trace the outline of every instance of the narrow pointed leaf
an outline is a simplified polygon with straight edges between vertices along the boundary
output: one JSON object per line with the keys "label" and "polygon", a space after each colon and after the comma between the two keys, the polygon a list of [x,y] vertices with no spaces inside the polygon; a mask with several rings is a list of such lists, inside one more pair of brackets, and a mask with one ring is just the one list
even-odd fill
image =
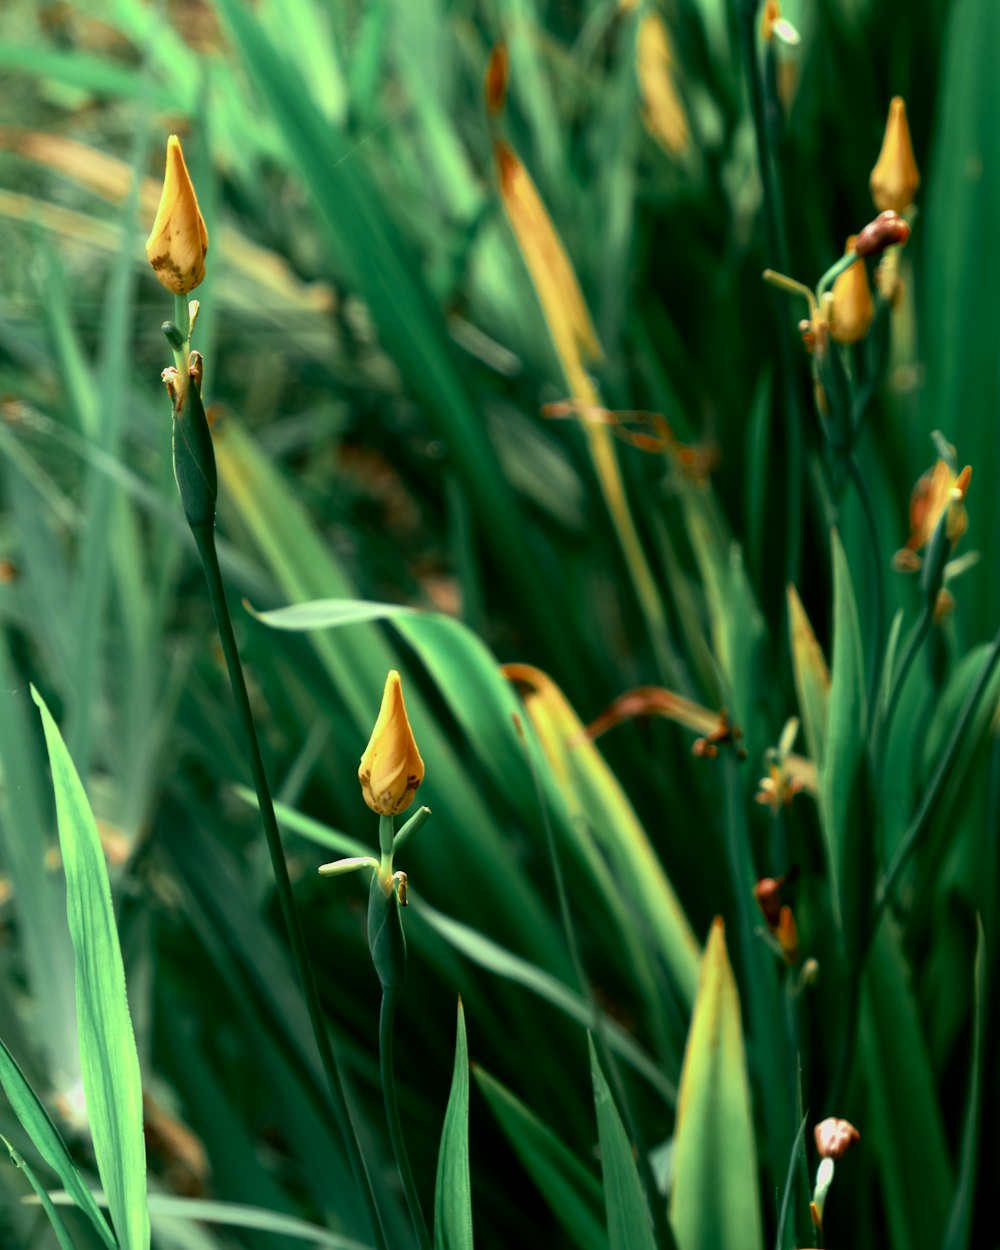
{"label": "narrow pointed leaf", "polygon": [[440,1145],[435,1192],[434,1239],[435,1250],[473,1250],[472,1202],[469,1163],[469,1061],[463,1007],[459,999],[454,1071]]}
{"label": "narrow pointed leaf", "polygon": [[716,918],[706,947],[682,1072],[675,1139],[674,1180],[670,1210],[671,1220],[680,1250],[763,1250],[753,1119],[738,992],[726,949],[723,922]]}
{"label": "narrow pointed leaf", "polygon": [[32,1187],[48,1218],[61,1250],[76,1250],[63,1221],[61,1216],[53,1204],[44,1187],[26,1162],[7,1139],[0,1134],[0,1139],[7,1148],[12,1163],[22,1171]]}
{"label": "narrow pointed leaf", "polygon": [[61,1180],[70,1198],[89,1218],[108,1250],[115,1250],[117,1243],[90,1191],[81,1177],[57,1128],[53,1123],[37,1095],[25,1077],[4,1043],[0,1040],[0,1082],[16,1116],[42,1158]]}
{"label": "narrow pointed leaf", "polygon": [[75,954],[77,1007],[83,1083],[98,1170],[108,1197],[110,1215],[122,1250],[149,1250],[150,1233],[146,1196],[146,1171],[140,1071],[126,993],[125,977],[105,860],[95,821],[82,785],[58,729],[38,692],[32,692],[41,714],[51,764],[61,850],[66,875],[68,920]]}
{"label": "narrow pointed leaf", "polygon": [[809,754],[814,763],[820,767],[825,753],[830,683],[829,670],[811,624],[794,586],[789,585],[787,589],[790,640],[795,686]]}
{"label": "narrow pointed leaf", "polygon": [[588,1037],[591,1069],[601,1157],[609,1245],[611,1250],[656,1250],[652,1221],[645,1193],[640,1180],[632,1148],[606,1079],[601,1069],[592,1038]]}

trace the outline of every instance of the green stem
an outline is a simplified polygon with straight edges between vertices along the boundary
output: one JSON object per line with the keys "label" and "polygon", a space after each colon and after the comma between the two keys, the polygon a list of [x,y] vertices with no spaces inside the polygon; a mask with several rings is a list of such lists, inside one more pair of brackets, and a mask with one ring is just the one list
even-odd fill
{"label": "green stem", "polygon": [[[750,101],[763,194],[763,211],[767,249],[775,267],[783,273],[789,271],[789,256],[768,123],[768,101],[756,51],[757,3],[743,4],[738,20],[741,48]],[[788,451],[786,487],[787,506],[785,582],[797,582],[801,548],[802,479],[805,460],[803,441],[803,420],[786,320],[776,312],[778,327],[778,362],[785,402],[785,432]]]}
{"label": "green stem", "polygon": [[348,1108],[341,1078],[325,1024],[313,973],[293,896],[267,778],[261,754],[227,601],[216,549],[214,529],[211,525],[193,525],[191,529],[203,567],[239,719],[244,732],[260,811],[272,864],[278,896],[295,964],[340,1131],[376,1244],[382,1250],[386,1244],[369,1177]]}
{"label": "green stem", "polygon": [[400,1120],[396,1090],[393,1056],[393,1030],[396,1007],[402,991],[385,988],[382,998],[379,1025],[380,1070],[386,1116],[390,1138],[407,1204],[420,1250],[431,1250],[431,1241],[412,1171]]}
{"label": "green stem", "polygon": [[963,744],[968,726],[1000,660],[1000,629],[992,642],[990,653],[974,686],[969,692],[954,725],[945,748],[941,754],[919,806],[898,848],[877,889],[872,922],[868,931],[873,933],[882,911],[890,899],[893,890],[933,815],[949,774]]}
{"label": "green stem", "polygon": [[869,564],[873,582],[873,633],[868,687],[869,693],[869,716],[874,717],[884,651],[882,644],[885,615],[885,591],[876,518],[870,494],[859,467],[855,453],[851,451],[848,461],[849,474],[862,508],[872,549]]}

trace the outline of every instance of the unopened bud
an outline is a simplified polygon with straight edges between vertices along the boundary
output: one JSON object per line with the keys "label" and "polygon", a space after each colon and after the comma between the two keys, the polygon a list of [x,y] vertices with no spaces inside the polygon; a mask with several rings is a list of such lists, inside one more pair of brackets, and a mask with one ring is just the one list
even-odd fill
{"label": "unopened bud", "polygon": [[424,776],[424,765],[412,733],[406,712],[398,671],[392,670],[387,677],[379,713],[368,745],[361,759],[358,774],[366,804],[380,815],[394,815],[406,810]]}
{"label": "unopened bud", "polygon": [[898,96],[892,100],[879,156],[870,176],[870,186],[874,203],[881,210],[904,211],[912,204],[921,181],[914,156],[904,100]]}
{"label": "unopened bud", "polygon": [[754,896],[769,927],[774,928],[778,923],[781,909],[780,894],[783,879],[762,878],[757,881],[754,891]]}
{"label": "unopened bud", "polygon": [[797,926],[792,909],[785,904],[780,910],[778,921],[773,932],[780,946],[786,963],[793,964],[797,962],[799,957],[799,943]]}
{"label": "unopened bud", "polygon": [[[862,259],[858,259],[836,278],[833,288],[833,302],[830,323],[830,334],[838,343],[853,344],[863,339],[867,334],[874,317],[874,307],[865,264]],[[847,239],[845,254],[855,249],[856,235]]]}
{"label": "unopened bud", "polygon": [[853,1143],[860,1139],[860,1132],[846,1120],[833,1117],[829,1117],[815,1126],[814,1134],[817,1151],[821,1159],[840,1160]]}
{"label": "unopened bud", "polygon": [[161,284],[176,295],[185,294],[199,285],[205,277],[205,259],[208,247],[208,236],[178,138],[173,134],[168,140],[165,177],[157,214],[146,244],[147,257]]}

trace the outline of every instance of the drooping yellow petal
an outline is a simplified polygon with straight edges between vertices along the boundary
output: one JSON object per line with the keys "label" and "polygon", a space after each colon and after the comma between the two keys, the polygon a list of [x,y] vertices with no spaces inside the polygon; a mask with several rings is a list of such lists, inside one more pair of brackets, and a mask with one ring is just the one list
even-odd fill
{"label": "drooping yellow petal", "polygon": [[161,284],[176,295],[187,294],[204,280],[208,236],[178,137],[172,134],[168,140],[164,184],[157,214],[146,244],[147,257]]}
{"label": "drooping yellow petal", "polygon": [[588,398],[580,392],[588,389],[584,362],[600,359],[602,353],[577,280],[562,243],[534,184],[523,164],[507,143],[497,139],[494,150],[502,202],[539,298],[558,355],[577,398]]}
{"label": "drooping yellow petal", "polygon": [[637,69],[643,105],[642,120],[650,135],[671,155],[680,155],[690,144],[690,130],[684,106],[676,86],[675,57],[667,28],[659,14],[651,11],[641,20],[637,40]]}
{"label": "drooping yellow petal", "polygon": [[412,733],[404,703],[399,673],[392,669],[387,677],[379,713],[368,745],[361,758],[358,775],[366,805],[381,815],[394,815],[406,810],[424,776],[424,765]]}
{"label": "drooping yellow petal", "polygon": [[[586,369],[586,361],[601,359],[602,352],[572,266],[532,179],[511,147],[499,139],[494,148],[501,200],[536,291],[573,400],[587,409],[599,407],[599,397]],[[667,637],[668,629],[660,594],[631,516],[610,430],[604,425],[588,422],[583,426],[600,485],[649,625],[656,639]]]}
{"label": "drooping yellow petal", "polygon": [[870,176],[870,187],[874,203],[880,211],[891,210],[902,213],[912,204],[920,183],[920,177],[915,160],[903,97],[896,96],[892,99],[880,154]]}

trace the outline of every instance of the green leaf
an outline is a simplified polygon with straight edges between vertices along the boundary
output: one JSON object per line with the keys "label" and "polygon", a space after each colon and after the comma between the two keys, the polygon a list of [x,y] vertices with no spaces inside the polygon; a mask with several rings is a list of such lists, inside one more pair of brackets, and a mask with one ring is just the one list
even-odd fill
{"label": "green leaf", "polygon": [[562,1224],[573,1243],[583,1250],[608,1250],[608,1238],[604,1227],[601,1185],[597,1178],[570,1150],[559,1137],[504,1086],[478,1066],[472,1065],[473,1076],[511,1146],[553,1213]]}
{"label": "green leaf", "polygon": [[473,1250],[473,1233],[468,1131],[469,1111],[469,1061],[463,1007],[459,998],[454,1070],[439,1151],[435,1193],[434,1250]]}
{"label": "green leaf", "polygon": [[290,631],[298,631],[329,628],[361,622],[379,620],[406,614],[415,615],[415,609],[404,606],[350,599],[321,599],[266,611],[257,611],[248,605],[248,609],[258,620],[272,628]]}
{"label": "green leaf", "polygon": [[977,915],[977,942],[973,977],[974,993],[974,1014],[970,1079],[963,1134],[958,1179],[951,1207],[942,1250],[968,1250],[975,1200],[977,1162],[983,1099],[983,1085],[982,1050],[986,996],[985,970],[986,966],[986,941],[982,918]]}
{"label": "green leaf", "polygon": [[95,821],[82,785],[58,729],[38,691],[31,692],[41,714],[51,764],[61,850],[67,884],[67,910],[76,963],[76,994],[83,1084],[97,1164],[121,1250],[149,1250],[150,1233],[146,1196],[146,1170],[140,1071],[127,1000],[125,978],[105,860]]}
{"label": "green leaf", "polygon": [[[470,960],[498,975],[525,987],[586,1027],[593,1026],[593,1014],[588,1001],[557,978],[507,950],[475,930],[441,913],[422,900],[416,900],[411,889],[410,896],[411,910]],[[649,1082],[672,1107],[677,1091],[644,1051],[621,1025],[606,1015],[601,1023],[608,1046]]]}
{"label": "green leaf", "polygon": [[858,936],[857,927],[868,903],[872,865],[863,863],[863,856],[871,857],[874,848],[859,801],[866,747],[865,667],[861,632],[848,562],[838,534],[833,530],[831,538],[834,583],[833,656],[826,742],[820,773],[820,807],[831,885],[834,915],[848,950]]}
{"label": "green leaf", "polygon": [[89,1218],[108,1250],[116,1250],[117,1243],[90,1191],[83,1181],[56,1127],[4,1043],[0,1040],[0,1082],[20,1123],[45,1162],[57,1175],[67,1190],[69,1197]]}
{"label": "green leaf", "polygon": [[[305,1241],[334,1250],[373,1250],[367,1244],[320,1227],[294,1216],[249,1205],[212,1200],[187,1198],[165,1193],[149,1193],[148,1198],[149,1211],[154,1223],[161,1219],[196,1221],[265,1232]],[[57,1192],[50,1195],[51,1200],[58,1205],[68,1201],[69,1195]],[[106,1204],[105,1195],[97,1194],[101,1204]]]}
{"label": "green leaf", "polygon": [[871,1140],[891,1143],[891,1149],[879,1150],[876,1161],[881,1174],[892,1247],[896,1250],[939,1250],[953,1186],[952,1171],[934,1078],[910,984],[910,973],[903,954],[901,932],[891,916],[885,915],[875,936],[865,969],[861,1021],[861,1041],[870,1099]]}
{"label": "green leaf", "polygon": [[49,1220],[61,1250],[76,1250],[62,1219],[41,1183],[26,1162],[7,1139],[0,1134],[0,1139],[7,1148],[12,1162],[22,1171],[31,1185]]}
{"label": "green leaf", "polygon": [[682,1071],[677,1124],[675,1130],[674,1177],[670,1214],[679,1250],[763,1250],[752,1109],[738,993],[727,953],[722,920],[715,918],[703,958],[700,981]]}
{"label": "green leaf", "polygon": [[592,1037],[588,1036],[589,1052],[603,1176],[606,1215],[610,1250],[656,1250],[652,1219],[638,1172],[631,1144],[599,1063]]}
{"label": "green leaf", "polygon": [[830,673],[808,617],[794,586],[789,585],[787,591],[791,653],[796,692],[810,758],[820,769],[825,754],[830,686]]}

